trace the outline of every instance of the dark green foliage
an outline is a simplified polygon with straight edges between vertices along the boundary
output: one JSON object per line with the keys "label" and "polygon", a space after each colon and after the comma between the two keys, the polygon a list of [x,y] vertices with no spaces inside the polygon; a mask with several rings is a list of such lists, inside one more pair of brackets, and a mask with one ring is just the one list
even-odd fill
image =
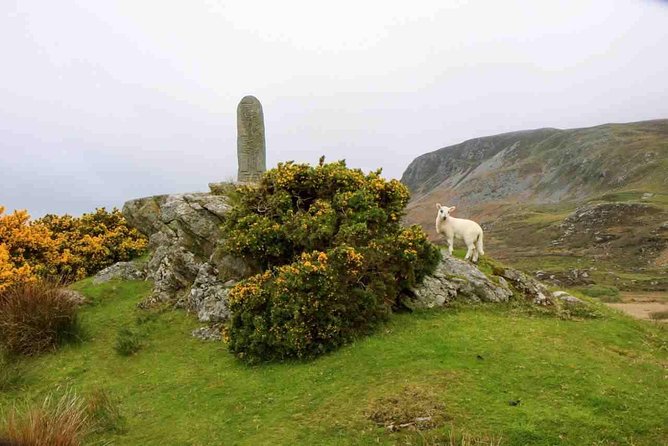
{"label": "dark green foliage", "polygon": [[119,329],[116,338],[114,348],[119,355],[125,356],[129,356],[139,351],[143,347],[142,337],[138,331],[127,327],[123,327]]}
{"label": "dark green foliage", "polygon": [[387,316],[397,304],[399,295],[418,282],[435,267],[439,259],[439,251],[428,242],[424,233],[418,226],[406,228],[399,224],[410,194],[399,181],[380,178],[380,170],[366,175],[357,169],[349,169],[341,162],[312,166],[289,162],[267,172],[258,186],[240,188],[224,228],[227,237],[224,243],[226,251],[256,265],[263,272],[237,285],[230,294],[231,323],[229,329],[231,351],[250,361],[313,357],[333,349],[369,331]]}
{"label": "dark green foliage", "polygon": [[58,285],[47,282],[38,281],[17,284],[0,293],[0,348],[9,354],[32,355],[55,349],[59,344],[80,339],[81,329],[77,315],[77,304],[64,293]]}

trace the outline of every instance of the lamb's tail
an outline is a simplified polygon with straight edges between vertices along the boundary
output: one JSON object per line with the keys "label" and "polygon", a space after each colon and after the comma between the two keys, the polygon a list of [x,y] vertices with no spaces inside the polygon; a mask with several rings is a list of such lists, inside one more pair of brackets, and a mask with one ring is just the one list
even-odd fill
{"label": "lamb's tail", "polygon": [[477,240],[476,241],[476,250],[478,251],[479,255],[484,255],[483,242],[483,232],[481,231],[478,236]]}

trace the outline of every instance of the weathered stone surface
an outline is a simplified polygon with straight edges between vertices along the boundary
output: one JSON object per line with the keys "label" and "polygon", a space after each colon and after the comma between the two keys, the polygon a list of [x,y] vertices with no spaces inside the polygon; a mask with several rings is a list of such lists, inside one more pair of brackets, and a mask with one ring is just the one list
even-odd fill
{"label": "weathered stone surface", "polygon": [[199,320],[203,322],[218,322],[227,320],[230,314],[227,304],[227,297],[230,289],[218,279],[218,271],[210,263],[205,263],[201,265],[190,291],[190,305],[192,310],[196,313]]}
{"label": "weathered stone surface", "polygon": [[144,280],[146,277],[146,266],[138,264],[137,262],[118,262],[98,272],[93,278],[93,283],[97,284],[107,282],[113,279],[130,280]]}
{"label": "weathered stone surface", "polygon": [[413,291],[415,297],[413,302],[408,304],[414,307],[429,308],[444,305],[454,300],[460,300],[474,302],[501,302],[506,301],[512,296],[512,292],[507,285],[501,282],[497,283],[491,280],[474,265],[451,256],[447,253],[442,252],[442,260],[432,275],[425,278],[422,284],[418,285]]}
{"label": "weathered stone surface", "polygon": [[510,268],[505,268],[493,272],[497,275],[506,279],[519,291],[538,305],[548,305],[552,304],[551,295],[546,286],[524,273],[520,271]]}
{"label": "weathered stone surface", "polygon": [[553,298],[570,305],[586,305],[584,301],[569,294],[563,291],[556,291],[551,294]]}
{"label": "weathered stone surface", "polygon": [[220,327],[214,326],[205,326],[199,328],[192,331],[192,336],[198,339],[205,341],[222,341],[222,333]]}
{"label": "weathered stone surface", "polygon": [[253,96],[246,96],[240,102],[237,109],[237,128],[238,182],[257,182],[266,169],[266,155],[264,121],[262,107],[258,99]]}
{"label": "weathered stone surface", "polygon": [[149,237],[149,244],[152,254],[147,265],[146,277],[154,282],[153,294],[142,305],[149,306],[156,303],[168,303],[194,311],[207,320],[220,320],[225,317],[226,308],[218,301],[226,296],[223,292],[225,282],[242,277],[251,271],[243,261],[222,254],[217,242],[223,237],[220,227],[229,208],[226,196],[207,193],[187,193],[149,197],[128,201],[123,208],[123,213],[130,224]]}
{"label": "weathered stone surface", "polygon": [[77,291],[67,288],[60,288],[59,293],[61,297],[72,302],[76,305],[83,305],[86,301],[86,297],[81,293]]}

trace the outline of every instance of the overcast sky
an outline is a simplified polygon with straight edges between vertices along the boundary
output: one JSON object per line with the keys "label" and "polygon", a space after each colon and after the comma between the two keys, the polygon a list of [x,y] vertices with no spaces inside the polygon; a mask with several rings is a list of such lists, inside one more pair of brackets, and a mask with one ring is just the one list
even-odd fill
{"label": "overcast sky", "polygon": [[315,162],[323,153],[329,161],[345,158],[350,166],[371,170],[383,166],[386,177],[399,177],[412,159],[421,154],[474,137],[539,127],[567,128],[668,117],[668,2],[659,0],[459,1],[248,1],[180,1],[0,0],[0,204],[11,210],[24,207],[35,217],[48,213],[83,213],[100,206],[121,206],[127,199],[154,194],[206,190],[208,182],[236,178],[236,105],[244,95],[253,94],[263,103],[269,168],[282,160]]}

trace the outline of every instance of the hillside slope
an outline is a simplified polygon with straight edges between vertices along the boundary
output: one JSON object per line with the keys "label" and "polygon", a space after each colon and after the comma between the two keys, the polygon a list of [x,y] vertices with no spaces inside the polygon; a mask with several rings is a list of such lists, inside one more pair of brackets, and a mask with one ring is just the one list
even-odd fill
{"label": "hillside slope", "polygon": [[[576,268],[589,268],[600,261],[608,277],[600,276],[600,280],[614,282],[621,287],[632,287],[640,283],[646,288],[667,289],[667,280],[654,280],[665,274],[668,259],[668,119],[626,124],[609,124],[588,128],[564,130],[544,129],[516,132],[474,139],[420,156],[411,162],[401,179],[411,190],[413,197],[408,209],[407,222],[420,224],[437,240],[434,228],[435,202],[458,206],[455,216],[475,219],[481,222],[488,235],[486,242],[493,255],[518,266],[534,270],[553,269],[560,274]],[[622,273],[639,274],[643,277],[625,278]]]}

